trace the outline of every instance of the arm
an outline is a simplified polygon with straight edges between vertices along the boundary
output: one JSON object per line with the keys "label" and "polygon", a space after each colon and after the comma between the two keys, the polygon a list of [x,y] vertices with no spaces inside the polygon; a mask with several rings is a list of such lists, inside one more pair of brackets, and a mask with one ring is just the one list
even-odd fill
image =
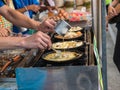
{"label": "arm", "polygon": [[[30,19],[24,15],[12,9],[5,5],[4,6],[0,8],[0,14],[6,18],[6,19],[10,21],[14,24],[18,26],[26,27],[29,28],[36,29],[39,25],[40,23],[35,21],[31,19]],[[9,16],[9,17],[8,18],[8,16]]]}
{"label": "arm", "polygon": [[[22,27],[32,28],[38,30],[42,30],[40,31],[33,35],[29,37],[0,37],[0,49],[4,49],[15,48],[19,47],[28,48],[38,48],[43,49],[50,48],[51,46],[51,40],[49,36],[42,32],[41,31],[45,31],[46,28],[46,31],[53,28],[55,27],[53,25],[56,23],[52,21],[54,20],[47,19],[49,20],[46,20],[42,23],[40,25],[40,22],[38,22],[28,18],[28,17],[10,8],[5,5],[1,7],[0,10],[0,14],[13,23],[17,25],[24,26]],[[48,28],[49,26],[49,29]]]}
{"label": "arm", "polygon": [[118,4],[119,2],[119,0],[115,0],[109,5],[108,10],[108,17],[107,15],[108,20],[117,15],[118,15],[118,13],[115,8]]}
{"label": "arm", "polygon": [[32,4],[34,5],[30,5],[23,7],[25,8],[15,9],[18,11],[22,13],[23,13],[28,10],[30,10],[34,12],[38,12],[40,10],[40,6],[36,5]]}
{"label": "arm", "polygon": [[115,7],[119,2],[119,0],[113,0],[111,4],[109,6]]}
{"label": "arm", "polygon": [[32,19],[31,19],[24,15],[20,13],[15,10],[12,9],[5,5],[1,7],[0,10],[0,14],[6,18],[6,19],[10,21],[14,24],[18,26],[26,27],[27,28],[31,28],[36,30],[40,30],[45,32],[52,31],[53,33],[54,29],[53,31],[55,24],[55,22],[54,21],[50,19],[46,19],[45,21],[41,23]]}
{"label": "arm", "polygon": [[0,37],[0,49],[5,49],[20,48],[34,48],[45,49],[50,48],[52,44],[51,43],[50,37],[47,35],[39,31],[40,32],[38,32],[35,34],[29,37]]}
{"label": "arm", "polygon": [[20,43],[23,38],[24,37],[0,37],[0,50],[3,49],[7,49],[14,48],[23,47],[19,45],[21,44]]}

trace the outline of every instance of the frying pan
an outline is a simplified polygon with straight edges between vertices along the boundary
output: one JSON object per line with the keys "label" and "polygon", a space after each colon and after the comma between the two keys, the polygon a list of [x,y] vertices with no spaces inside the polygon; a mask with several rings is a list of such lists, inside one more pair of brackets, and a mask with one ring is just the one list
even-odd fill
{"label": "frying pan", "polygon": [[66,63],[75,62],[75,60],[82,58],[83,54],[82,52],[72,51],[67,51],[70,52],[75,52],[76,53],[76,57],[73,58],[68,60],[61,60],[63,61],[59,60],[60,61],[54,60],[48,60],[44,58],[49,54],[56,53],[53,51],[51,51],[42,55],[42,59],[48,63],[55,63],[53,64],[58,63]]}
{"label": "frying pan", "polygon": [[[75,37],[69,38],[64,38],[65,41],[70,40],[76,40],[82,38],[83,38],[83,32],[82,34]],[[59,40],[63,40],[63,36],[61,36],[57,34],[56,35],[55,33],[54,38]]]}
{"label": "frying pan", "polygon": [[[75,40],[74,41],[83,43],[79,46],[68,48],[55,48],[52,46],[54,49],[59,50],[71,50],[80,48],[86,45],[85,44],[83,41],[79,40]],[[63,43],[61,42],[54,42],[56,43],[52,43],[54,44]],[[63,42],[67,42],[69,41],[65,41]]]}

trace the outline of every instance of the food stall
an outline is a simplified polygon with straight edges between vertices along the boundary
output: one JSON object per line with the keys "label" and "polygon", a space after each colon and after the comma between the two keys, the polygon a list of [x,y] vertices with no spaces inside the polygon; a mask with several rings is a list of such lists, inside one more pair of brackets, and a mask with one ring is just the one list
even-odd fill
{"label": "food stall", "polygon": [[[79,0],[66,0],[67,2],[64,6],[64,11],[69,12],[69,20],[66,20],[67,16],[67,14],[64,16],[62,9],[59,14],[60,17],[59,17],[55,15],[54,19],[59,21],[62,18],[63,21],[67,22],[67,23],[70,27],[68,32],[63,36],[56,33],[49,33],[50,36],[52,41],[53,45],[51,50],[27,49],[21,49],[11,50],[1,51],[1,56],[0,79],[1,85],[0,83],[0,88],[5,88],[5,87],[9,90],[9,88],[12,88],[12,90],[16,90],[17,89],[16,82],[16,76],[23,77],[25,77],[26,74],[24,72],[31,74],[28,79],[27,76],[23,80],[19,79],[19,81],[30,81],[29,79],[39,72],[43,73],[41,72],[47,72],[43,75],[48,79],[43,80],[45,85],[40,86],[42,89],[39,90],[74,90],[72,89],[79,90],[98,90],[99,88],[102,90],[107,90],[106,68],[106,55],[105,26],[104,7],[105,9],[104,0],[99,0],[99,2],[95,0],[83,0],[83,2]],[[58,7],[63,8],[63,2],[58,3],[58,0],[55,0],[56,2]],[[101,67],[100,60],[102,60],[102,70],[104,71],[101,71]],[[68,4],[68,1],[74,1],[74,3]],[[78,9],[74,12],[70,13],[70,11],[76,9]],[[77,11],[81,9],[83,13]],[[15,75],[15,69],[18,68],[16,72],[17,72]],[[84,10],[88,11],[91,13],[85,12],[84,12]],[[39,15],[38,17],[36,20],[39,20]],[[99,57],[98,51],[101,55]],[[28,67],[25,69],[23,69],[23,67]],[[22,72],[18,72],[22,70],[23,70]],[[30,67],[34,67],[35,68],[30,68]],[[58,22],[57,24],[61,23]],[[38,77],[37,80],[39,81]],[[80,17],[78,18],[75,17]],[[17,67],[22,67],[20,68]],[[26,85],[28,84],[27,82]]]}

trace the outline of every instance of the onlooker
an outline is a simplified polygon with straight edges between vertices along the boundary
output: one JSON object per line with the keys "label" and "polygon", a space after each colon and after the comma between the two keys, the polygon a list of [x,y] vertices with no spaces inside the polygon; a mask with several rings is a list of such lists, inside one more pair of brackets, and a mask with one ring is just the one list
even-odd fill
{"label": "onlooker", "polygon": [[0,15],[4,16],[7,20],[11,21],[12,23],[17,25],[18,26],[26,27],[27,28],[31,28],[39,31],[35,34],[29,37],[0,37],[0,49],[16,48],[20,47],[27,48],[38,48],[43,49],[50,48],[52,44],[51,43],[50,37],[46,34],[42,32],[52,32],[54,31],[54,27],[56,23],[51,19],[48,19],[44,21],[41,23],[33,20],[20,13],[15,10],[10,8],[6,5],[5,4],[3,1],[4,0],[0,0]]}
{"label": "onlooker", "polygon": [[[119,72],[120,70],[120,22],[116,23],[116,26],[118,31],[117,32],[116,43],[114,53],[114,57],[113,58],[115,63],[118,68]],[[113,0],[113,2],[109,5],[108,10],[108,21],[111,17],[112,18],[119,14],[119,13],[116,12],[115,7],[116,5],[120,3],[120,0]]]}

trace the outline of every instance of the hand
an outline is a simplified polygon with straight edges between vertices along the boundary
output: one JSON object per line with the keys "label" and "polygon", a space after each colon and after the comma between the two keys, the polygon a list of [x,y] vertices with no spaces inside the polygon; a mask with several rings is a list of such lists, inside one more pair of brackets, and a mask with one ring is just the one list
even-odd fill
{"label": "hand", "polygon": [[51,12],[54,10],[58,11],[59,9],[57,7],[53,6],[47,6],[48,11]]}
{"label": "hand", "polygon": [[51,41],[50,37],[46,34],[40,31],[36,32],[38,33],[31,35],[33,36],[27,37],[26,36],[23,40],[22,38],[22,42],[21,46],[25,47],[26,48],[40,48],[42,50],[46,49],[50,49],[52,44]]}
{"label": "hand", "polygon": [[28,9],[33,11],[34,12],[38,12],[40,10],[40,6],[36,5],[30,5],[29,4]]}
{"label": "hand", "polygon": [[56,23],[53,19],[45,19],[47,20],[43,20],[43,22],[39,25],[38,30],[41,30],[43,32],[54,32],[54,30]]}
{"label": "hand", "polygon": [[10,35],[11,31],[12,30],[8,30],[10,29],[0,27],[0,37],[6,37]]}
{"label": "hand", "polygon": [[47,10],[49,11],[56,10],[58,11],[58,8],[53,6],[42,6],[41,4],[40,8],[40,12]]}
{"label": "hand", "polygon": [[115,8],[110,5],[108,8],[108,13],[109,19],[113,18],[114,16],[118,15],[115,9]]}

